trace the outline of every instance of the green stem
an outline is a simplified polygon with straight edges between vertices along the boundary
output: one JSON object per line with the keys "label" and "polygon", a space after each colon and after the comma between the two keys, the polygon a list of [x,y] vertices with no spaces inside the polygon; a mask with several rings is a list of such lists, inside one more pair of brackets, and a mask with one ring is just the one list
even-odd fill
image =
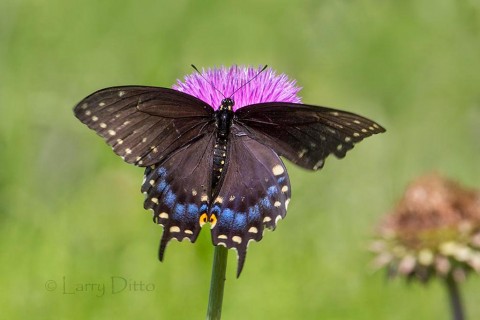
{"label": "green stem", "polygon": [[445,279],[449,297],[451,307],[452,315],[452,319],[455,320],[464,320],[465,318],[459,288],[457,283],[452,275],[450,275]]}
{"label": "green stem", "polygon": [[215,246],[214,256],[210,289],[208,306],[207,313],[207,320],[217,320],[221,319],[222,304],[223,300],[225,277],[228,253],[228,249],[222,246]]}

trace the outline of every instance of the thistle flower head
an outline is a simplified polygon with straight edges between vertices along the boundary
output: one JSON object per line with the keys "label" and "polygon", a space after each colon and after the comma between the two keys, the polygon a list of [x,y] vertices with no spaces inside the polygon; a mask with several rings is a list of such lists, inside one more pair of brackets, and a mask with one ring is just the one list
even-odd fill
{"label": "thistle flower head", "polygon": [[457,280],[464,278],[469,271],[480,273],[480,192],[467,189],[452,181],[444,178],[437,174],[432,174],[420,178],[412,183],[406,190],[401,200],[393,212],[384,219],[380,226],[377,240],[372,244],[372,249],[377,255],[374,263],[376,267],[387,267],[391,276],[400,275],[425,281],[436,275],[443,277],[452,276]]}
{"label": "thistle flower head", "polygon": [[[173,85],[173,89],[190,94],[209,104],[216,110],[218,109],[224,96],[233,98],[235,102],[234,111],[247,105],[265,102],[284,102],[299,103],[300,99],[297,95],[301,88],[296,86],[296,82],[290,79],[284,74],[277,75],[274,70],[268,68],[256,76],[262,70],[262,66],[257,68],[249,66],[232,66],[228,68],[223,66],[222,67],[210,69],[202,69],[201,75],[196,72],[186,76],[183,82],[179,80]],[[249,84],[245,84],[250,80]]]}

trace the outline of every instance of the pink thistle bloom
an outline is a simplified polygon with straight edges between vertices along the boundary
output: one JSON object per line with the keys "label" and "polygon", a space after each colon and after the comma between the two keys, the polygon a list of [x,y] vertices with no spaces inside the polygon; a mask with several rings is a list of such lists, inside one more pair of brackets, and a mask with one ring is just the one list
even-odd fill
{"label": "pink thistle bloom", "polygon": [[[256,77],[255,77],[262,69],[262,67],[255,68],[250,66],[232,66],[228,68],[223,66],[219,68],[207,69],[202,69],[202,76],[196,72],[186,76],[183,82],[179,80],[173,87],[174,89],[194,96],[209,104],[217,111],[223,98],[222,94],[226,97],[231,97],[235,102],[234,111],[245,106],[258,103],[271,102],[279,102],[300,103],[301,99],[296,94],[302,89],[296,86],[296,82],[290,79],[284,74],[277,75],[274,70],[268,68]],[[254,77],[254,79],[231,96],[234,92]],[[214,87],[218,89],[221,92],[216,91]]]}

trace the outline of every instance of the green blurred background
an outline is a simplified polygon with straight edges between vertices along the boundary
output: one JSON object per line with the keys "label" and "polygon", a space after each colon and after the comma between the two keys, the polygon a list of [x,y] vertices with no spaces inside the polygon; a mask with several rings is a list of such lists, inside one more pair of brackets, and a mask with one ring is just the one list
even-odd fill
{"label": "green blurred background", "polygon": [[[102,140],[73,117],[72,108],[84,96],[103,87],[128,84],[168,86],[192,71],[191,62],[200,67],[237,64],[268,65],[298,80],[304,102],[348,109],[376,120],[387,128],[387,133],[365,140],[343,160],[329,159],[323,171],[312,174],[287,163],[294,193],[287,217],[273,233],[268,232],[260,243],[251,244],[242,276],[235,280],[236,254],[230,251],[223,314],[225,319],[449,319],[449,310],[442,284],[436,281],[425,287],[400,281],[387,282],[383,272],[372,273],[367,247],[378,219],[391,209],[410,179],[435,169],[470,186],[480,187],[480,2],[475,0],[333,1],[123,1],[3,0],[0,4],[0,306],[3,319],[200,319],[205,317],[213,251],[207,227],[195,244],[172,242],[167,249],[165,263],[159,263],[156,257],[161,228],[152,223],[150,211],[143,211],[143,195],[139,192],[144,170],[123,163]],[[480,319],[480,277],[472,276],[462,287],[470,319]],[[105,295],[86,285],[93,283],[105,284]],[[112,277],[117,277],[114,290],[121,290],[125,280],[130,286],[121,292],[112,293]],[[88,291],[76,291],[79,285]]]}

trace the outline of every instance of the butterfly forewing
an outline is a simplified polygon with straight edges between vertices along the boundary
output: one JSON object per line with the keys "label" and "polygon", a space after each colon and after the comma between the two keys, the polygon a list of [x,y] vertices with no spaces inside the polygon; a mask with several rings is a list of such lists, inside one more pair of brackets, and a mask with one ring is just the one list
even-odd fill
{"label": "butterfly forewing", "polygon": [[162,160],[175,150],[190,143],[204,134],[205,127],[213,121],[214,110],[204,102],[192,96],[167,88],[136,86],[123,86],[104,89],[96,92],[81,101],[74,109],[75,116],[105,139],[115,152],[127,162],[142,166],[152,165]]}
{"label": "butterfly forewing", "polygon": [[194,243],[200,231],[199,217],[204,213],[208,214],[208,207],[211,197],[211,175],[213,163],[213,148],[215,139],[213,133],[210,131],[200,139],[174,152],[164,161],[154,166],[146,168],[144,181],[141,191],[147,195],[143,207],[154,210],[154,220],[164,227],[159,253],[161,261],[167,244],[173,237],[180,241],[186,238]]}
{"label": "butterfly forewing", "polygon": [[248,242],[252,240],[258,241],[262,239],[264,228],[274,229],[278,220],[285,217],[288,204],[290,200],[290,182],[283,162],[273,150],[244,134],[240,128],[234,125],[229,137],[228,162],[225,174],[219,183],[220,185],[219,192],[213,197],[210,213],[216,217],[216,223],[212,229],[212,239],[214,244],[236,249],[238,254],[238,260],[237,277],[240,273],[244,263]]}
{"label": "butterfly forewing", "polygon": [[292,162],[305,168],[316,170],[322,168],[326,158],[330,153],[339,158],[344,157],[347,151],[353,148],[354,144],[373,134],[380,133],[386,131],[380,125],[364,117],[348,112],[322,107],[301,104],[272,102],[252,105],[239,109],[236,113],[235,121],[246,128],[246,133],[251,137],[265,144]]}

